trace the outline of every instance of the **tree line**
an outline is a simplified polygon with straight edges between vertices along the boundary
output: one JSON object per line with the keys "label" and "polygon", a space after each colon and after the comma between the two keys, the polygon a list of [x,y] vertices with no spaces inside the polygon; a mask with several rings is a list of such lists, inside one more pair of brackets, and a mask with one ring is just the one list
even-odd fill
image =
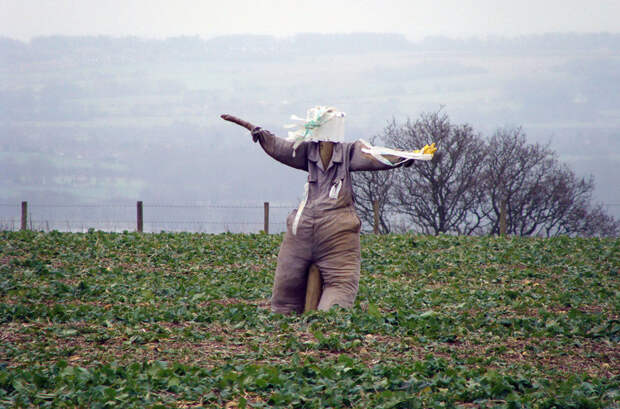
{"label": "tree line", "polygon": [[362,219],[371,226],[377,225],[378,233],[412,230],[426,234],[457,234],[461,235],[506,234],[522,236],[551,236],[564,235],[587,236],[617,236],[620,230],[620,223],[607,213],[602,203],[593,203],[594,177],[579,177],[565,164],[559,160],[556,153],[547,145],[528,143],[524,132],[520,127],[498,129],[489,137],[483,137],[467,124],[453,124],[446,113],[440,111],[422,114],[415,122],[409,119],[402,123],[393,120],[371,142],[406,150],[435,142],[439,148],[431,161],[415,161],[411,167],[385,172],[354,172],[353,186],[356,197],[356,208]]}

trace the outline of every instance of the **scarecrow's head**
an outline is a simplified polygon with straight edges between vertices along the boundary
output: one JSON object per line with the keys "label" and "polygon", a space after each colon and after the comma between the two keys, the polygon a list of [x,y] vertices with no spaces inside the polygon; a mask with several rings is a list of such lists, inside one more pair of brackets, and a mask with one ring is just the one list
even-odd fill
{"label": "scarecrow's head", "polygon": [[344,120],[345,114],[332,107],[320,106],[316,106],[307,110],[307,114],[305,119],[294,115],[290,118],[302,122],[298,124],[287,125],[286,127],[290,128],[297,127],[296,131],[288,131],[289,140],[295,141],[295,149],[302,141],[321,141],[344,142]]}

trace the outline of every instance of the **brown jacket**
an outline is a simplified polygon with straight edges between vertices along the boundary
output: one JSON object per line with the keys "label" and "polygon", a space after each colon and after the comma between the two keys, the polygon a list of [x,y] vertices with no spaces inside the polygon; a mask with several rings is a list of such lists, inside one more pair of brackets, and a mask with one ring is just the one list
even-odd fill
{"label": "brown jacket", "polygon": [[283,164],[308,172],[309,191],[306,207],[319,211],[326,211],[353,206],[353,195],[350,171],[366,171],[391,169],[394,167],[383,164],[361,150],[365,146],[359,141],[348,143],[336,143],[327,169],[324,168],[320,159],[318,142],[302,142],[293,152],[293,142],[278,137],[266,130],[256,127],[252,132],[253,140],[259,142],[266,153]]}

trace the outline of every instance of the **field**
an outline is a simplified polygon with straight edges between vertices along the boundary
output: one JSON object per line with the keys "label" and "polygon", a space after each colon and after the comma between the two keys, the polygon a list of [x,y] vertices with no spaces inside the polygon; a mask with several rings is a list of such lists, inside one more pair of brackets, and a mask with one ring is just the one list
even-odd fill
{"label": "field", "polygon": [[238,235],[102,233],[85,233],[0,232],[0,407],[196,407],[241,408],[245,407],[466,408],[506,407],[559,408],[608,408],[620,406],[620,239],[552,238],[548,239],[401,235],[362,236],[362,280],[355,308],[294,316],[271,314],[268,301],[281,235]]}

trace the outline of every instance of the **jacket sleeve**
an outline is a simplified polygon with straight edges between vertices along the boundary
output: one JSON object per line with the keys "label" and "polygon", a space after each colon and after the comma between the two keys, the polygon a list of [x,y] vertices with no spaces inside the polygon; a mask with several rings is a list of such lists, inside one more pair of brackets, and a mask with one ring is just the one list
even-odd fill
{"label": "jacket sleeve", "polygon": [[276,136],[272,133],[259,127],[255,127],[251,132],[254,143],[258,141],[263,149],[267,154],[283,164],[290,166],[294,168],[307,171],[308,170],[307,159],[307,142],[302,143],[293,151],[293,142]]}
{"label": "jacket sleeve", "polygon": [[365,147],[363,143],[359,141],[355,141],[351,150],[350,167],[350,171],[365,171],[388,170],[401,166],[403,164],[391,165],[385,164],[376,159],[370,154],[362,152],[362,148]]}

